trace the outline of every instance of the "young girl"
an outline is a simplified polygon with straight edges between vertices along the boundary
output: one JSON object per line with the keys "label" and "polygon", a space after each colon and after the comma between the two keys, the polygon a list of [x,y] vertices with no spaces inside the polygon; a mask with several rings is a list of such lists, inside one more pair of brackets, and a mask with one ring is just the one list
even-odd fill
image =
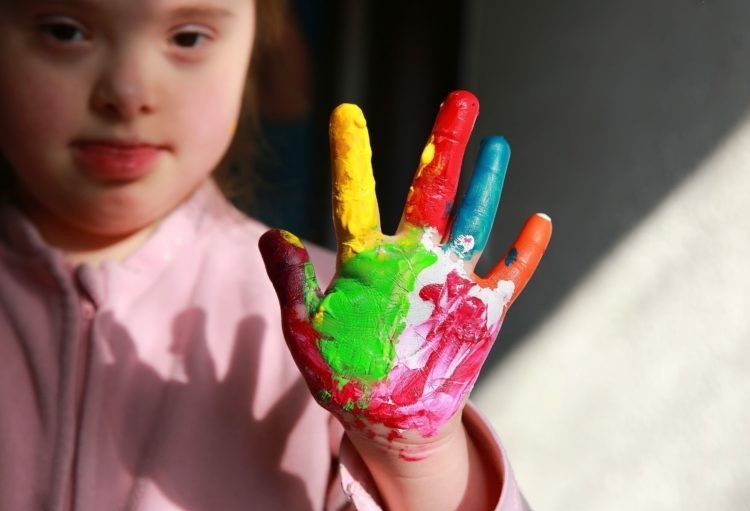
{"label": "young girl", "polygon": [[[331,120],[335,218],[339,241],[336,279],[324,295],[319,289],[306,251],[292,234],[272,231],[234,211],[210,177],[234,135],[256,27],[265,6],[260,0],[0,0],[0,152],[11,169],[8,198],[0,211],[0,510],[140,510],[341,509],[348,501],[359,509],[524,509],[509,466],[486,421],[465,401],[508,307],[533,272],[550,236],[549,220],[534,215],[507,256],[485,280],[470,273],[487,239],[508,158],[507,145],[498,137],[484,142],[465,204],[449,220],[462,154],[477,112],[476,100],[469,93],[453,93],[443,105],[423,155],[397,235],[380,234],[364,117],[357,108],[346,104],[335,111]],[[333,256],[311,248],[320,283],[333,278]],[[263,262],[278,294],[281,316]]]}

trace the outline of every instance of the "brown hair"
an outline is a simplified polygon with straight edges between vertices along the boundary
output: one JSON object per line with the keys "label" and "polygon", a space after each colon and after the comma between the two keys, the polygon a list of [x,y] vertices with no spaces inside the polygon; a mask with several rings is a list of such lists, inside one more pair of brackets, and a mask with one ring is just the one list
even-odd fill
{"label": "brown hair", "polygon": [[236,133],[228,151],[213,176],[223,193],[242,207],[246,207],[252,202],[255,179],[252,169],[252,162],[264,145],[260,127],[259,100],[259,62],[270,58],[282,43],[287,5],[286,0],[256,0],[256,22],[254,46],[243,98],[243,103]]}

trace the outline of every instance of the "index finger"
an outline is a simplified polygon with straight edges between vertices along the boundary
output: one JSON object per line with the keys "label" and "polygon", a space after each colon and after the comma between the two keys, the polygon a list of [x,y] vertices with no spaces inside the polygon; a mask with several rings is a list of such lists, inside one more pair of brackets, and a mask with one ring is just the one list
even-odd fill
{"label": "index finger", "polygon": [[466,91],[455,91],[448,96],[441,106],[430,136],[421,156],[421,160],[408,195],[401,224],[423,227],[431,227],[437,230],[441,237],[445,234],[457,188],[463,155],[477,116],[479,107],[477,97]]}
{"label": "index finger", "polygon": [[331,116],[329,131],[333,174],[332,191],[334,224],[339,244],[339,258],[345,260],[369,247],[380,234],[380,220],[371,161],[371,151],[366,123],[363,113],[355,104],[342,104],[335,109]]}

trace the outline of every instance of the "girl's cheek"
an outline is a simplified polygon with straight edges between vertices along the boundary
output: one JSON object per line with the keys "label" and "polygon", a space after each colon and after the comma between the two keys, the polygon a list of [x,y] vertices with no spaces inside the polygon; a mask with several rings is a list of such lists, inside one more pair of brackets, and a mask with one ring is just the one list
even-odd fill
{"label": "girl's cheek", "polygon": [[2,108],[8,123],[12,126],[9,135],[17,140],[13,141],[24,146],[31,144],[42,144],[46,141],[72,138],[78,115],[77,110],[85,108],[85,104],[81,106],[80,87],[71,86],[64,80],[51,80],[47,77],[39,77],[30,72],[25,80],[12,80],[0,89],[2,96]]}
{"label": "girl's cheek", "polygon": [[[187,114],[184,125],[189,132],[189,137],[197,141],[211,141],[215,144],[225,148],[232,139],[237,123],[241,102],[242,87],[237,77],[219,77],[200,91],[196,91],[186,103],[194,105]],[[226,85],[234,83],[231,87]]]}
{"label": "girl's cheek", "polygon": [[233,117],[224,106],[213,101],[208,100],[211,96],[202,96],[201,105],[192,112],[189,120],[185,127],[191,132],[191,136],[198,139],[217,141],[229,136],[229,130],[233,121]]}

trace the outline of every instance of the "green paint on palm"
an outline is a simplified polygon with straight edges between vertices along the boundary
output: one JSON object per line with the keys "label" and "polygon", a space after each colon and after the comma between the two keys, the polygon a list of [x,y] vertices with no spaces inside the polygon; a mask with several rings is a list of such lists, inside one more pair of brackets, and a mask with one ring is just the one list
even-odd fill
{"label": "green paint on palm", "polygon": [[331,392],[327,390],[321,390],[318,395],[319,399],[322,403],[327,403],[331,400],[332,396]]}
{"label": "green paint on palm", "polygon": [[395,344],[405,325],[405,318],[409,309],[408,293],[414,289],[416,277],[421,271],[437,261],[437,256],[422,245],[419,239],[420,232],[416,230],[396,243],[386,243],[356,254],[342,265],[338,279],[321,303],[313,320],[314,327],[321,333],[320,351],[339,381],[353,379],[366,382],[382,380],[390,373],[395,356]]}
{"label": "green paint on palm", "polygon": [[316,310],[320,302],[320,299],[318,295],[318,287],[313,264],[310,262],[306,262],[304,266],[305,282],[303,290],[305,303],[307,310]]}

